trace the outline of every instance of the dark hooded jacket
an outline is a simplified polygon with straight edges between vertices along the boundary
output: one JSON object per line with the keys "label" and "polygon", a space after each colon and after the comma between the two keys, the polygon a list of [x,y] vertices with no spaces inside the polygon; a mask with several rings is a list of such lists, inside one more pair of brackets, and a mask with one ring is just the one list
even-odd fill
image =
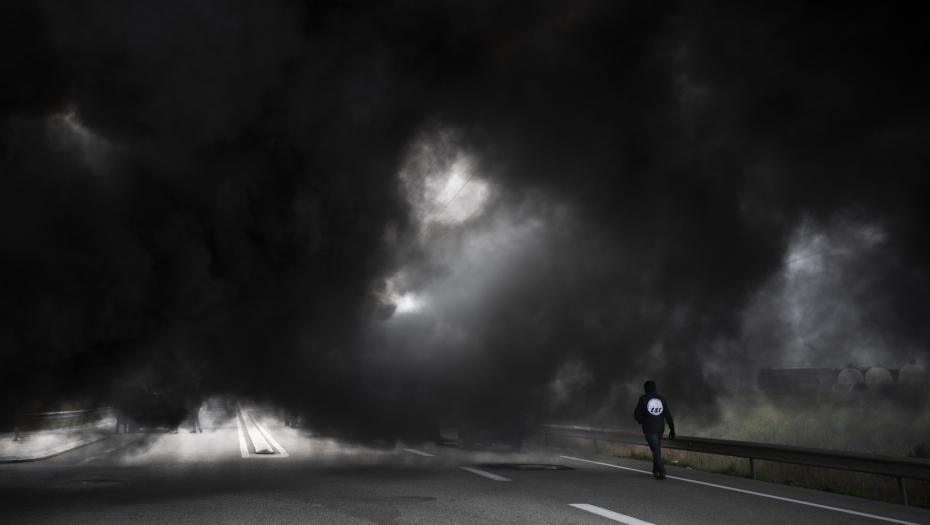
{"label": "dark hooded jacket", "polygon": [[646,394],[640,397],[638,404],[634,411],[634,417],[637,422],[642,425],[643,434],[662,434],[665,430],[665,421],[667,420],[670,431],[674,432],[674,422],[666,400],[656,392],[655,382],[650,380],[646,382],[644,386]]}

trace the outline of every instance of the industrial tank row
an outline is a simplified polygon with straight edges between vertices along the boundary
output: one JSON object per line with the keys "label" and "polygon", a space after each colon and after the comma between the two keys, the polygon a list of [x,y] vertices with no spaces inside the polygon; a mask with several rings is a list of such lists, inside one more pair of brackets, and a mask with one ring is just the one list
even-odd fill
{"label": "industrial tank row", "polygon": [[914,361],[899,369],[886,369],[879,363],[872,367],[857,367],[851,364],[841,370],[825,368],[803,367],[768,368],[760,369],[758,375],[758,384],[760,389],[771,392],[798,391],[837,391],[841,392],[893,390],[906,391],[924,391],[930,389],[927,371]]}

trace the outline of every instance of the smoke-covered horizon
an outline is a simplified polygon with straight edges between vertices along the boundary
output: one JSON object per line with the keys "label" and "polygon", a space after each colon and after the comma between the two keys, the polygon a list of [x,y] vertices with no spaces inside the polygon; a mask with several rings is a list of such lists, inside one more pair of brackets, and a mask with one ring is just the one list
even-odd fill
{"label": "smoke-covered horizon", "polygon": [[78,397],[104,402],[132,384],[172,389],[190,398],[223,392],[292,405],[351,421],[412,406],[438,414],[508,406],[549,417],[618,410],[652,378],[674,406],[714,416],[713,392],[678,397],[698,378],[752,377],[758,367],[923,362],[928,359],[927,139],[923,18],[896,8],[836,8],[800,3],[763,7],[697,1],[651,5],[617,2],[200,2],[22,2],[3,5],[3,86],[0,95],[0,391],[5,400]]}

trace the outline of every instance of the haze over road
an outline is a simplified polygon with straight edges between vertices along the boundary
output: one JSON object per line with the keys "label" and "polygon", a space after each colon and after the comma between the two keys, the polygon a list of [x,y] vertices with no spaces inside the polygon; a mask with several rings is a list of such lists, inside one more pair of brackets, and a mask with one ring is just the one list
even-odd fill
{"label": "haze over road", "polygon": [[[191,434],[184,428],[177,434],[135,434],[114,436],[43,462],[0,465],[0,505],[3,523],[343,523],[348,524],[471,523],[610,523],[695,524],[821,524],[930,523],[930,514],[925,510],[668,466],[670,478],[662,483],[651,478],[647,463],[543,447],[527,447],[520,453],[499,450],[478,452],[431,444],[407,444],[378,451],[309,436],[306,431],[286,428],[273,415],[256,413],[256,420],[288,457],[242,458],[238,427],[233,420],[204,420],[204,433]],[[542,464],[566,466],[572,470],[519,470],[500,468],[506,464]],[[885,520],[840,511],[874,515]],[[725,487],[758,493],[737,492]]]}
{"label": "haze over road", "polygon": [[[522,425],[540,423],[640,432],[631,411],[652,381],[680,435],[926,459],[930,438],[930,96],[930,22],[918,5],[785,2],[526,0],[267,0],[1,0],[0,25],[0,462],[38,459],[16,437],[82,440],[104,416],[134,428],[172,429],[199,418],[198,406],[233,414],[229,399],[243,402],[239,417],[203,416],[204,432],[110,434],[104,439],[35,463],[0,464],[0,524],[37,522],[626,523],[928,523],[928,511],[672,467],[665,482],[653,480],[645,463],[542,449],[477,453],[433,445],[438,424],[456,424],[463,444],[502,443],[518,448]],[[779,467],[777,479],[834,491],[888,499],[899,495],[893,478]],[[911,503],[930,509],[930,489],[911,482]],[[285,427],[273,417],[284,415],[338,442]],[[563,465],[571,469],[507,470],[501,463]],[[277,407],[263,415],[246,401]],[[424,444],[397,440],[433,434]]]}

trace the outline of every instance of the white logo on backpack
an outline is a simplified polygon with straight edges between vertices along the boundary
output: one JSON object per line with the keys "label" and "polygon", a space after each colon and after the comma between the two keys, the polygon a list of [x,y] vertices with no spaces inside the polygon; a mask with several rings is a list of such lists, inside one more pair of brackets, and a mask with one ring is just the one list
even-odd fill
{"label": "white logo on backpack", "polygon": [[662,403],[658,398],[654,398],[649,400],[647,404],[647,410],[650,414],[655,415],[662,415],[664,408]]}

